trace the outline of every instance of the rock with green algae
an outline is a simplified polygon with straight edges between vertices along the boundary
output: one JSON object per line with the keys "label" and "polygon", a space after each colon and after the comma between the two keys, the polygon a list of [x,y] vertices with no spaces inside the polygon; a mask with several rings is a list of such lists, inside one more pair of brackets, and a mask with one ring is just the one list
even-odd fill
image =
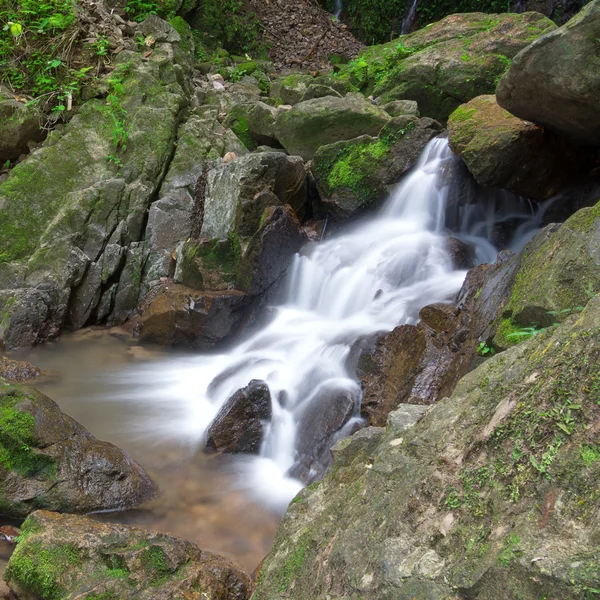
{"label": "rock with green algae", "polygon": [[305,160],[311,159],[319,147],[343,140],[348,140],[364,135],[376,136],[391,118],[387,113],[358,94],[350,94],[342,98],[329,96],[306,101],[295,105],[291,110],[280,112],[276,122],[275,133],[282,146],[292,155],[299,155]]}
{"label": "rock with green algae", "polygon": [[[123,262],[115,256],[141,239],[148,207],[158,188],[173,151],[180,111],[187,104],[187,90],[182,87],[184,67],[175,63],[173,47],[168,44],[160,44],[146,60],[141,54],[124,51],[118,57],[119,65],[105,82],[109,92],[106,100],[94,99],[87,102],[62,131],[54,133],[42,147],[12,170],[9,178],[0,185],[0,304],[3,315],[0,336],[6,346],[32,345],[54,335],[65,326],[80,327],[92,317],[108,281],[117,279]],[[81,290],[75,299],[74,290]]]}
{"label": "rock with green algae", "polygon": [[413,33],[403,36],[384,45],[369,47],[363,50],[359,57],[341,69],[338,77],[385,103],[394,100],[416,100],[421,115],[444,121],[461,104],[479,95],[494,93],[499,78],[505,73],[516,54],[542,35],[556,28],[553,22],[539,13],[530,12],[522,14],[496,14],[470,13],[453,15]]}
{"label": "rock with green algae", "polygon": [[483,186],[504,188],[525,197],[541,200],[555,196],[558,192],[590,170],[593,165],[593,157],[583,150],[573,147],[542,127],[516,117],[499,106],[494,95],[482,95],[455,109],[448,121],[448,135],[451,149],[462,157],[477,182]]}
{"label": "rock with green algae", "polygon": [[9,384],[2,380],[0,384],[0,513],[14,517],[23,517],[40,507],[63,512],[86,512],[132,507],[149,498],[154,493],[154,486],[141,467],[130,458],[128,454],[109,443],[98,440],[78,423],[60,411],[58,405],[49,398],[32,388]]}
{"label": "rock with green algae", "polygon": [[320,198],[318,205],[319,212],[325,212],[341,218],[350,216],[359,210],[379,203],[389,196],[391,187],[399,182],[400,178],[415,164],[422,150],[431,139],[441,133],[442,129],[440,124],[428,118],[419,119],[414,116],[400,116],[391,120],[381,131],[378,137],[363,136],[347,141],[342,141],[319,147],[312,162],[311,170],[316,182]]}
{"label": "rock with green algae", "polygon": [[487,600],[503,597],[581,599],[593,596],[600,587],[599,551],[600,447],[596,436],[600,414],[598,379],[600,296],[594,297],[583,312],[560,325],[490,359],[461,380],[451,397],[438,402],[413,428],[398,430],[398,423],[391,418],[383,435],[376,427],[364,443],[339,442],[348,447],[334,463],[322,482],[308,486],[291,504],[279,530],[272,551],[263,564],[253,600],[300,598],[425,600],[469,598]]}
{"label": "rock with green algae", "polygon": [[507,301],[493,324],[496,332],[492,339],[493,345],[503,349],[520,341],[519,332],[526,328],[544,328],[562,320],[568,316],[581,310],[594,295],[600,293],[600,203],[592,207],[585,208],[577,212],[560,226],[550,225],[537,234],[518,256],[511,259],[519,264]]}
{"label": "rock with green algae", "polygon": [[104,523],[83,517],[66,515],[41,510],[30,515],[23,525],[19,541],[4,575],[6,581],[21,600],[59,600],[69,598],[92,600],[155,600],[159,598],[179,598],[189,600],[246,600],[250,592],[250,579],[243,571],[226,559],[201,549],[192,543],[164,534],[150,532],[122,525]]}
{"label": "rock with green algae", "polygon": [[275,134],[275,124],[277,113],[275,108],[263,102],[255,100],[256,101],[234,102],[230,108],[225,121],[226,126],[232,130],[249,150],[255,150],[258,146],[262,144],[274,146],[279,146]]}
{"label": "rock with green algae", "polygon": [[499,104],[516,116],[548,127],[578,142],[596,146],[600,145],[600,111],[599,107],[600,85],[600,1],[594,0],[562,27],[545,35],[518,54],[510,68],[501,80],[496,91]]}

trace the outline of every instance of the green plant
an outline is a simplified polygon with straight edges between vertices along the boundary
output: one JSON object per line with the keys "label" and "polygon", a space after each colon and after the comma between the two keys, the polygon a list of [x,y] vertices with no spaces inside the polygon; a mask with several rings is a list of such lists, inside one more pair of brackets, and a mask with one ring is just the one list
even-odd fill
{"label": "green plant", "polygon": [[496,353],[496,349],[491,345],[490,345],[485,341],[480,341],[480,342],[477,348],[477,353],[483,357],[490,356],[494,355]]}
{"label": "green plant", "polygon": [[105,57],[108,55],[110,47],[110,42],[107,36],[99,35],[95,41],[90,44],[96,55],[100,57]]}

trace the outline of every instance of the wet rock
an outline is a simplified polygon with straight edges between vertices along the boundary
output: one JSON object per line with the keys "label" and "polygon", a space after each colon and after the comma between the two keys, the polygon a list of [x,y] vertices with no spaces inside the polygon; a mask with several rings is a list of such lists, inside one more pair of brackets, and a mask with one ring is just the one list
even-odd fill
{"label": "wet rock", "polygon": [[298,219],[290,206],[267,207],[263,214],[261,227],[253,237],[248,246],[240,263],[237,285],[238,288],[252,295],[261,295],[283,278],[294,256],[307,240]]}
{"label": "wet rock", "polygon": [[248,386],[237,391],[223,406],[207,430],[206,445],[206,450],[224,453],[242,453],[259,454],[263,434],[264,422],[270,421],[272,414],[271,398],[268,386],[262,381],[252,380]]}
{"label": "wet rock", "polygon": [[452,260],[454,267],[458,269],[469,269],[475,266],[475,253],[473,247],[459,239],[452,237],[446,238],[446,248]]}
{"label": "wet rock", "polygon": [[93,597],[116,598],[124,600],[154,600],[160,598],[185,598],[191,600],[247,600],[250,593],[250,578],[228,560],[201,549],[191,543],[162,533],[153,533],[127,526],[100,522],[87,518],[70,515],[62,515],[42,510],[31,515],[23,525],[22,539],[12,556],[4,578],[20,599],[29,600],[40,598]]}
{"label": "wet rock", "polygon": [[[265,561],[255,596],[268,598],[286,595],[301,598],[362,596],[372,598],[450,599],[462,596],[478,600],[501,597],[539,598],[545,596],[576,600],[600,583],[596,567],[600,559],[596,542],[600,531],[596,508],[588,499],[599,494],[600,460],[582,460],[582,449],[591,447],[597,427],[598,409],[592,386],[596,378],[600,337],[596,334],[600,311],[600,296],[594,297],[579,317],[488,360],[460,381],[452,396],[434,405],[418,423],[399,433],[390,427],[367,452],[349,456],[329,470],[323,481],[304,490],[289,507],[271,552]],[[559,433],[554,421],[543,418],[550,406],[555,406],[558,390],[582,404],[571,434]],[[553,458],[545,473],[533,468],[552,447]],[[290,571],[290,562],[300,566]]]}
{"label": "wet rock", "polygon": [[[206,239],[220,238],[225,239],[231,236],[251,236],[258,230],[263,212],[268,205],[264,201],[275,202],[275,197],[280,205],[289,204],[297,214],[302,214],[306,198],[307,189],[306,172],[303,162],[299,157],[286,155],[278,152],[265,152],[244,156],[229,164],[217,166],[208,173],[204,207],[204,219],[201,234]],[[271,192],[268,196],[263,195],[265,191]]]}
{"label": "wet rock", "polygon": [[24,361],[12,360],[5,357],[0,357],[0,378],[2,378],[12,382],[17,382],[30,380],[40,376],[41,372],[39,368],[32,364]]}
{"label": "wet rock", "polygon": [[570,145],[542,127],[513,116],[497,104],[495,96],[489,95],[478,97],[459,107],[450,117],[448,123],[449,144],[453,151],[460,155],[478,183],[484,186],[504,188],[526,197],[541,200],[554,196],[571,181],[575,180],[593,167],[593,157],[581,149]]}
{"label": "wet rock", "polygon": [[376,136],[390,118],[382,109],[373,105],[359,94],[350,94],[343,98],[335,97],[320,98],[299,103],[290,110],[279,114],[277,118],[275,131],[279,141],[290,154],[299,155],[306,160],[311,159],[319,147],[343,140],[347,140],[364,135]]}
{"label": "wet rock", "polygon": [[192,289],[179,285],[170,285],[161,289],[143,310],[139,320],[139,335],[142,340],[169,346],[187,346],[200,349],[208,349],[233,336],[238,332],[243,323],[249,304],[248,296],[240,291],[206,292]]}
{"label": "wet rock", "polygon": [[551,20],[537,13],[530,12],[522,14],[498,14],[468,13],[451,15],[425,28],[383,45],[365,48],[358,59],[341,68],[339,78],[357,86],[367,94],[372,94],[382,105],[394,100],[416,100],[421,115],[444,121],[461,104],[479,95],[494,93],[498,78],[505,73],[515,55],[537,38],[557,27]]}
{"label": "wet rock", "polygon": [[42,129],[43,117],[37,109],[26,106],[25,102],[18,101],[6,88],[0,88],[0,163],[4,164],[7,160],[16,160],[20,155],[29,153],[29,143],[42,141],[45,137],[45,133]]}
{"label": "wet rock", "polygon": [[518,117],[545,126],[578,142],[596,146],[600,144],[600,112],[597,99],[600,95],[600,83],[597,76],[600,65],[600,57],[598,53],[598,39],[600,35],[600,2],[593,0],[564,26],[545,35],[516,56],[507,73],[501,80],[496,93],[499,105]]}
{"label": "wet rock", "polygon": [[429,118],[419,119],[410,115],[393,118],[381,131],[379,137],[363,136],[350,140],[323,146],[317,150],[312,162],[311,171],[315,179],[320,198],[317,204],[319,213],[329,213],[339,218],[349,217],[357,211],[379,203],[388,197],[392,186],[398,183],[401,178],[416,162],[422,150],[429,141],[443,130],[438,123]]}
{"label": "wet rock", "polygon": [[0,497],[1,501],[0,513],[20,518],[41,507],[64,512],[87,512],[132,507],[149,498],[155,490],[152,483],[141,467],[124,452],[111,444],[96,439],[78,423],[60,411],[58,405],[49,398],[33,389],[5,383],[0,391],[1,421]]}

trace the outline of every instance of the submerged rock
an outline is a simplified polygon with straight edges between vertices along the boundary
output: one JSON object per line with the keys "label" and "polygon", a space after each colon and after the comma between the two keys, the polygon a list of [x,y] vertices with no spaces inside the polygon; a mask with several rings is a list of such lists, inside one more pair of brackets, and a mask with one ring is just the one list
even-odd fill
{"label": "submerged rock", "polygon": [[12,382],[19,382],[34,379],[41,375],[40,369],[34,365],[28,362],[9,359],[5,357],[0,357],[0,378],[2,378]]}
{"label": "submerged rock", "polygon": [[343,140],[348,140],[363,135],[376,136],[390,118],[384,110],[372,104],[359,94],[350,94],[343,98],[330,96],[301,102],[288,111],[281,112],[277,118],[275,132],[279,141],[290,154],[299,155],[305,160],[311,159],[319,147]]}
{"label": "submerged rock", "polygon": [[477,182],[484,186],[505,188],[519,195],[539,200],[550,198],[572,181],[592,167],[592,157],[559,139],[556,135],[532,123],[513,116],[497,104],[495,96],[480,96],[461,106],[451,114],[448,123],[449,144],[453,151],[461,156]]}
{"label": "submerged rock", "polygon": [[263,436],[264,422],[270,421],[272,414],[271,398],[268,386],[263,381],[253,380],[248,386],[237,391],[223,406],[207,430],[206,445],[206,450],[224,453],[243,453],[258,454]]}
{"label": "submerged rock", "polygon": [[3,383],[0,392],[0,513],[10,516],[22,517],[39,508],[46,508],[62,512],[88,512],[132,507],[149,498],[154,491],[154,486],[141,467],[130,458],[128,454],[109,443],[98,440],[78,423],[60,411],[58,405],[49,398],[33,389]]}
{"label": "submerged rock", "polygon": [[382,45],[365,48],[357,59],[341,69],[340,76],[385,103],[395,100],[416,100],[421,115],[444,121],[462,103],[482,94],[494,93],[499,78],[505,73],[516,54],[542,35],[556,28],[551,20],[538,13],[530,12],[522,14],[495,14],[471,13],[451,15],[425,28]]}
{"label": "submerged rock", "polygon": [[[278,533],[273,550],[264,563],[254,598],[339,598],[359,596],[366,598],[452,599],[462,596],[480,600],[501,597],[579,599],[600,585],[598,538],[600,534],[597,500],[600,495],[600,453],[595,439],[599,414],[596,386],[600,341],[596,330],[600,316],[600,296],[596,296],[579,316],[493,358],[462,379],[451,397],[436,404],[417,424],[398,433],[390,423],[383,435],[376,431],[369,443],[357,444],[355,453],[345,453],[320,483],[305,489],[290,506]],[[568,423],[550,416],[561,411],[574,402]]]}
{"label": "submerged rock", "polygon": [[184,598],[188,600],[247,600],[250,592],[250,578],[227,559],[200,549],[192,543],[164,534],[150,532],[122,525],[103,523],[82,517],[58,514],[42,510],[34,513],[23,524],[20,539],[5,573],[5,579],[18,598],[22,600],[71,598],[135,600],[155,600],[159,598]]}
{"label": "submerged rock", "polygon": [[543,125],[578,142],[596,146],[600,145],[600,108],[598,102],[600,95],[600,82],[598,75],[600,68],[600,55],[598,51],[600,35],[600,1],[593,0],[564,26],[545,35],[518,54],[506,74],[500,81],[496,93],[499,105],[518,117]]}
{"label": "submerged rock", "polygon": [[351,216],[357,211],[381,202],[388,197],[391,189],[409,169],[413,167],[425,145],[442,131],[440,124],[428,118],[419,119],[413,116],[401,116],[393,119],[382,129],[378,137],[365,136],[320,147],[317,151],[312,162],[311,171],[315,178],[321,201],[317,203],[319,212],[327,212],[339,218]]}

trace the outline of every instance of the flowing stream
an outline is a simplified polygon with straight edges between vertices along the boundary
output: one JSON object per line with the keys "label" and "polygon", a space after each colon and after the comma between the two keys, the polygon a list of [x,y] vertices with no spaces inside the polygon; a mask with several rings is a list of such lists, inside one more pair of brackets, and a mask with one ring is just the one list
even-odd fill
{"label": "flowing stream", "polygon": [[335,0],[335,14],[334,12],[335,17],[339,20],[341,16],[343,9],[343,4],[342,0]]}
{"label": "flowing stream", "polygon": [[[353,429],[360,420],[361,392],[353,371],[361,342],[377,333],[389,331],[398,325],[417,322],[420,309],[427,304],[452,299],[459,290],[467,271],[454,268],[448,249],[448,236],[456,237],[472,246],[476,262],[493,262],[500,248],[520,249],[539,228],[545,207],[535,213],[530,204],[508,193],[478,187],[450,151],[446,139],[438,138],[428,144],[416,165],[377,214],[345,227],[321,243],[310,243],[294,258],[279,304],[270,310],[267,322],[229,350],[200,355],[140,347],[94,331],[82,332],[17,356],[62,373],[58,379],[41,382],[39,388],[57,401],[63,409],[100,437],[123,447],[155,477],[163,493],[151,507],[108,518],[171,532],[232,557],[251,569],[269,549],[279,515],[302,486],[321,475],[327,466],[330,444]],[[207,428],[227,399],[254,379],[266,381],[271,393],[273,418],[265,427],[260,456],[209,457],[198,452]]]}
{"label": "flowing stream", "polygon": [[402,35],[409,33],[413,24],[415,20],[417,7],[418,5],[418,0],[412,0],[411,5],[406,15],[403,20],[401,30]]}

